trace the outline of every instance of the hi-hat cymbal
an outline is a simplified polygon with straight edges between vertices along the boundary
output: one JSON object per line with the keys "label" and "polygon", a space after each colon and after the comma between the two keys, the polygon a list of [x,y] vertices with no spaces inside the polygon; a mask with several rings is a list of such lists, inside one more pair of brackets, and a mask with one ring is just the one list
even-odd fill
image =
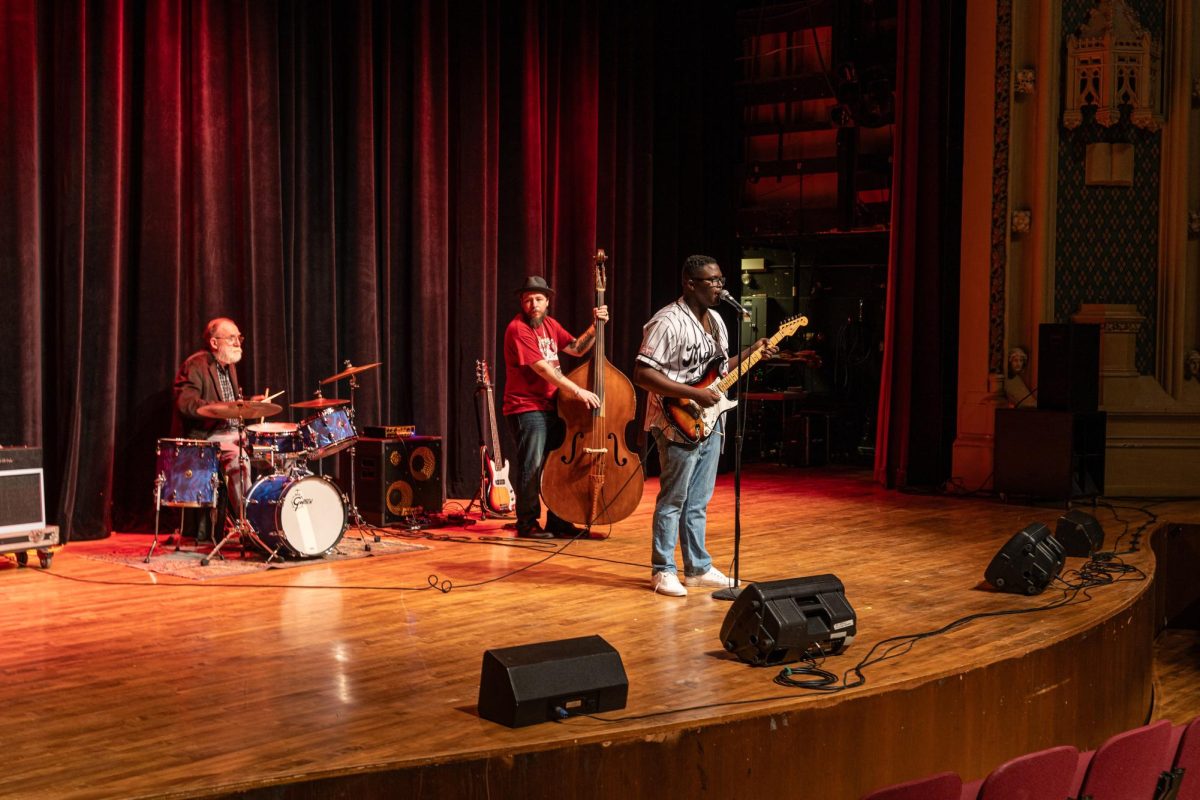
{"label": "hi-hat cymbal", "polygon": [[196,413],[200,416],[208,418],[225,419],[244,419],[274,416],[282,411],[282,407],[273,403],[258,401],[239,400],[237,401],[210,403],[198,408]]}
{"label": "hi-hat cymbal", "polygon": [[376,362],[370,364],[359,366],[354,366],[348,364],[347,368],[327,378],[320,381],[320,385],[328,384],[377,367],[382,363]]}
{"label": "hi-hat cymbal", "polygon": [[321,409],[343,405],[350,403],[347,399],[327,398],[320,397],[311,400],[303,401],[290,404],[293,408]]}

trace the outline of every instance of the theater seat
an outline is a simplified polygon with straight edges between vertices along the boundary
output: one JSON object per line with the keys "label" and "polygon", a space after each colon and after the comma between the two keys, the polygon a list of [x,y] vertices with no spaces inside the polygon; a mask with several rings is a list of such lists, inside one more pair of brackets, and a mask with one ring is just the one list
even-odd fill
{"label": "theater seat", "polygon": [[875,790],[863,796],[862,800],[959,800],[962,784],[961,778],[954,772],[945,772]]}
{"label": "theater seat", "polygon": [[1173,768],[1185,770],[1176,795],[1176,800],[1200,800],[1200,716],[1183,726],[1173,758]]}
{"label": "theater seat", "polygon": [[1139,798],[1153,798],[1159,775],[1171,766],[1172,755],[1168,751],[1172,725],[1166,720],[1113,735],[1090,756],[1087,752],[1080,755],[1076,772],[1079,784],[1071,794],[1075,797],[1091,796],[1095,800],[1135,800]]}
{"label": "theater seat", "polygon": [[1063,800],[1069,795],[1079,755],[1078,749],[1071,746],[1059,746],[1015,758],[997,767],[985,779],[965,784],[961,796],[962,800]]}

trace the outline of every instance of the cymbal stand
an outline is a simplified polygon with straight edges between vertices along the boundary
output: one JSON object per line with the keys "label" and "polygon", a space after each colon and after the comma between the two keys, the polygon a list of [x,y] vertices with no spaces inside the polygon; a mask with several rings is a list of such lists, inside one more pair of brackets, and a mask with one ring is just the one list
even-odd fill
{"label": "cymbal stand", "polygon": [[[358,531],[365,551],[371,551],[371,544],[367,539],[365,532],[370,527],[361,515],[357,506],[356,495],[356,436],[350,447],[350,493],[348,513],[353,521],[354,528]],[[356,375],[352,374],[349,378],[350,399],[349,410],[351,425],[353,430],[355,402],[355,392],[359,387]],[[373,533],[373,541],[380,542],[381,538],[378,533]],[[347,361],[347,366],[351,363]]]}
{"label": "cymbal stand", "polygon": [[[223,559],[219,552],[228,540],[236,536],[244,552],[247,538],[254,542],[264,551],[268,552],[266,563],[281,557],[277,555],[283,544],[271,549],[259,538],[246,518],[246,506],[249,501],[248,489],[242,493],[237,518],[229,527],[222,538],[215,546],[201,561],[201,566],[208,566],[214,556]],[[246,453],[245,425],[239,418],[235,424],[238,431],[238,467],[236,479],[241,485],[245,482],[245,478],[249,473],[249,459]]]}

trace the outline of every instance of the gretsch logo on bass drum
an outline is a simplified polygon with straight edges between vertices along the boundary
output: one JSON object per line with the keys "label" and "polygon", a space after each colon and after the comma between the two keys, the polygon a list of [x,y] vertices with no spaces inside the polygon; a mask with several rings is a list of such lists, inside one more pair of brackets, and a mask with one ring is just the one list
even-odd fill
{"label": "gretsch logo on bass drum", "polygon": [[301,505],[311,505],[314,501],[310,498],[306,498],[302,493],[298,492],[296,494],[292,499],[291,503],[294,510],[298,510]]}

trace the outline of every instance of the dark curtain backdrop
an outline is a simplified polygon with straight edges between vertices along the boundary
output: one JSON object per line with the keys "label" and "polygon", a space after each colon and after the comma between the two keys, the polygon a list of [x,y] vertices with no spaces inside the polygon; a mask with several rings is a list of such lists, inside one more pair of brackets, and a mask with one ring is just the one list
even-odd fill
{"label": "dark curtain backdrop", "polygon": [[[732,224],[733,10],[708,11],[683,2],[508,0],[289,3],[266,0],[0,0],[0,335],[0,443],[44,446],[49,517],[76,538],[144,525],[152,511],[154,441],[170,432],[170,382],[181,360],[201,346],[201,327],[211,316],[231,315],[249,338],[239,373],[247,392],[286,389],[282,402],[304,399],[345,361],[383,363],[362,376],[356,402],[359,423],[415,423],[421,433],[446,436],[448,491],[470,497],[478,478],[474,361],[486,357],[498,377],[502,329],[517,308],[513,290],[527,274],[544,273],[558,292],[551,312],[576,333],[586,325],[591,301],[591,255],[598,245],[610,252],[611,360],[628,373],[645,318],[678,291],[678,266],[689,251],[711,252],[736,270]],[[347,395],[344,383],[325,393]]]}
{"label": "dark curtain backdrop", "polygon": [[885,335],[874,470],[876,480],[888,487],[937,484],[950,477],[952,448],[956,432],[960,221],[961,207],[962,48],[966,0],[899,0],[898,9],[896,110]]}

